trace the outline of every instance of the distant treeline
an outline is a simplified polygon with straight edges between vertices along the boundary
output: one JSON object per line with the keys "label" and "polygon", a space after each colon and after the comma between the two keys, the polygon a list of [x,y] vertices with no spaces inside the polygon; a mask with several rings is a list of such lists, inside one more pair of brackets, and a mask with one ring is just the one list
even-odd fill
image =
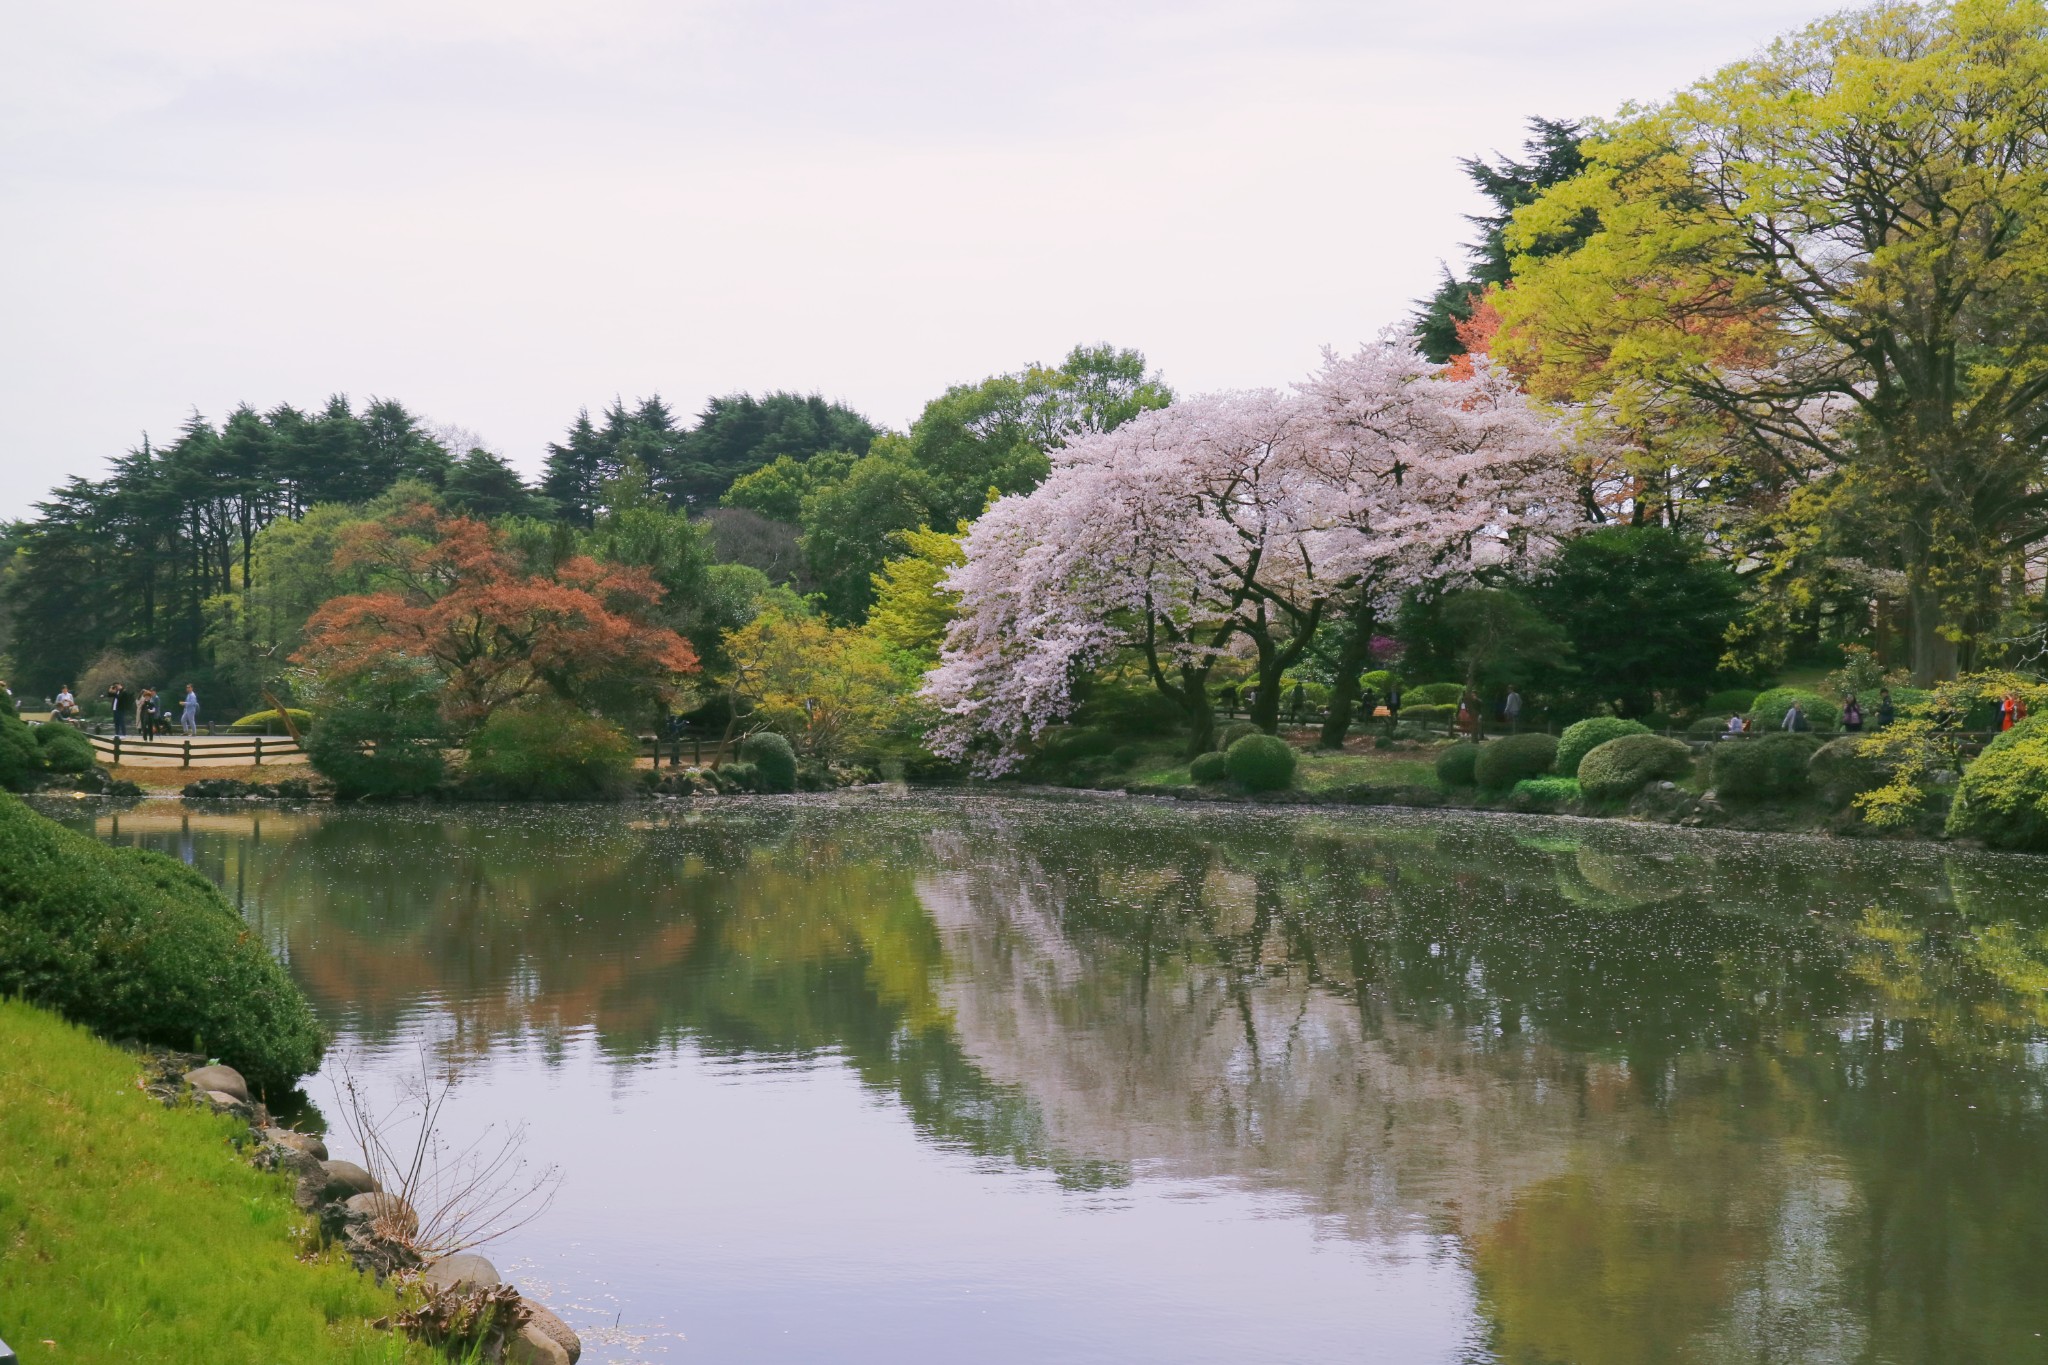
{"label": "distant treeline", "polygon": [[892,433],[838,401],[786,392],[713,397],[693,421],[683,421],[657,396],[579,414],[549,451],[539,484],[527,484],[503,456],[460,427],[434,427],[399,401],[379,398],[359,407],[339,394],[318,411],[240,406],[218,424],[195,414],[168,445],[144,439],[99,480],[73,476],[38,505],[35,518],[0,525],[0,677],[26,698],[83,680],[97,662],[130,661],[153,676],[122,681],[214,684],[221,704],[251,702],[246,672],[216,657],[222,619],[262,575],[256,542],[265,529],[323,504],[365,505],[401,486],[429,495],[450,513],[557,523],[565,532],[588,529],[614,499],[654,497],[697,518],[719,558],[750,564],[800,591],[816,593],[835,618],[857,621],[867,610],[873,573],[898,550],[893,534],[975,516],[991,492],[1024,491],[1045,475],[1047,450],[1071,431],[1104,427],[1171,397],[1136,352],[1100,346],[1076,348],[1059,367],[1038,365],[953,388],[931,402],[907,433]]}

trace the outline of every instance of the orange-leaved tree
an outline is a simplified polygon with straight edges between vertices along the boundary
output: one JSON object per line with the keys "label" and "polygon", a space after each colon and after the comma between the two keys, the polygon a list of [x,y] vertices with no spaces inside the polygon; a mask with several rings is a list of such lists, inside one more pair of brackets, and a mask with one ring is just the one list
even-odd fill
{"label": "orange-leaved tree", "polygon": [[331,599],[313,615],[295,660],[338,686],[390,673],[428,671],[441,681],[440,710],[450,724],[470,729],[505,704],[552,696],[575,703],[632,690],[660,698],[699,666],[696,653],[679,634],[648,619],[664,593],[647,570],[572,555],[551,568],[530,568],[484,521],[441,514],[420,503],[389,518],[353,528],[336,555],[336,571],[368,571],[373,591]]}

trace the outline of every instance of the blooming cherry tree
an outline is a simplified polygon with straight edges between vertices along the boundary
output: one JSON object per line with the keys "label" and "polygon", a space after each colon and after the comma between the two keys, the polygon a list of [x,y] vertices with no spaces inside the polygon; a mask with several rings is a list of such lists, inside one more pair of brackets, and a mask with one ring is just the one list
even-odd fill
{"label": "blooming cherry tree", "polygon": [[1511,555],[1531,555],[1569,526],[1572,488],[1561,438],[1504,377],[1481,361],[1467,378],[1445,378],[1407,347],[1383,342],[1344,359],[1329,354],[1321,371],[1288,393],[1266,390],[1191,398],[1055,451],[1052,474],[1037,490],[997,501],[965,538],[965,562],[946,580],[962,607],[924,692],[944,716],[931,738],[935,751],[1002,772],[1051,724],[1071,713],[1075,681],[1123,650],[1137,653],[1158,689],[1182,706],[1197,752],[1214,742],[1206,680],[1218,657],[1238,646],[1257,656],[1264,724],[1273,724],[1281,677],[1332,612],[1366,613],[1359,648],[1369,644],[1371,616],[1406,587]]}

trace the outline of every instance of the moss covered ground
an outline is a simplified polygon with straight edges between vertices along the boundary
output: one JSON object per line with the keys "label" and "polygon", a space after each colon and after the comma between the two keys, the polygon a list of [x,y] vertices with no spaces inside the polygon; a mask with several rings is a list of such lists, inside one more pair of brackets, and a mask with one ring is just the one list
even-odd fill
{"label": "moss covered ground", "polygon": [[305,1228],[283,1178],[249,1168],[230,1145],[241,1124],[199,1109],[167,1109],[138,1089],[138,1059],[43,1010],[0,999],[0,1333],[26,1365],[326,1365],[391,1365],[435,1359],[423,1349],[366,1324],[392,1310],[396,1300],[335,1256],[304,1256]]}

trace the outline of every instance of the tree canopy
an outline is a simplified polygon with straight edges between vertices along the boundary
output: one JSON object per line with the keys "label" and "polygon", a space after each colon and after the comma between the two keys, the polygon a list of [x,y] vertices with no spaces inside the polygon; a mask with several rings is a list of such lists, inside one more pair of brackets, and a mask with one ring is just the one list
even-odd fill
{"label": "tree canopy", "polygon": [[[2048,308],[2048,17],[2035,0],[1961,0],[1958,4],[1882,5],[1820,21],[1658,105],[1632,109],[1593,130],[1585,169],[1516,211],[1506,237],[1516,279],[1498,300],[1505,325],[1496,349],[1542,395],[1601,404],[1635,432],[1676,427],[1740,448],[1739,485],[1782,490],[1758,551],[1815,565],[1851,559],[1899,581],[1914,672],[1922,682],[1953,672],[1995,622],[2013,564],[2048,539],[2042,463],[2048,432]],[[1598,226],[1567,252],[1545,247],[1590,220]],[[1684,466],[1671,452],[1649,452],[1640,468]]]}

